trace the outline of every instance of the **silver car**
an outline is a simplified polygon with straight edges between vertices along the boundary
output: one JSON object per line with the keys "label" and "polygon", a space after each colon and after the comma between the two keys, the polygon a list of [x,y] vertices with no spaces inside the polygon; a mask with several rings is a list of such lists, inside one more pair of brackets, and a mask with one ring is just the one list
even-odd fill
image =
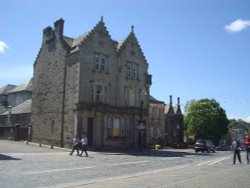
{"label": "silver car", "polygon": [[215,145],[211,142],[213,141],[207,140],[197,140],[195,143],[195,144],[194,148],[196,153],[198,153],[200,151],[203,153],[205,151],[209,153],[211,150],[214,154],[215,152]]}

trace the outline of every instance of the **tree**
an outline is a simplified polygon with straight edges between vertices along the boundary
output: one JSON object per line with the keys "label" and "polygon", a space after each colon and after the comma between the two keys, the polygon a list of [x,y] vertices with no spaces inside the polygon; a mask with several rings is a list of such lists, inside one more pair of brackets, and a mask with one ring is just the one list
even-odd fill
{"label": "tree", "polygon": [[220,138],[227,133],[228,129],[227,127],[229,122],[228,120],[224,109],[220,107],[219,103],[215,101],[217,100],[211,99],[203,99],[199,100],[192,100],[187,103],[185,107],[185,111],[186,115],[184,119],[184,122],[186,126],[187,130],[186,130],[188,134],[196,135],[195,136],[195,138],[205,139],[209,139],[216,143],[219,143]]}
{"label": "tree", "polygon": [[243,120],[239,119],[240,120],[233,119],[229,119],[229,123],[228,127],[234,129],[242,129],[246,131],[247,133],[248,131],[248,130],[250,127],[250,123],[247,122]]}

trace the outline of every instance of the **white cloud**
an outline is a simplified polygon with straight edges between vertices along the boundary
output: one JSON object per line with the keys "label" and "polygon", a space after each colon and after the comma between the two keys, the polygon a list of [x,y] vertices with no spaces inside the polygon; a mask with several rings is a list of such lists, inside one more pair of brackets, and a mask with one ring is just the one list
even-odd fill
{"label": "white cloud", "polygon": [[248,116],[245,118],[244,118],[237,116],[231,116],[227,118],[229,119],[242,120],[247,122],[250,123],[250,116]]}
{"label": "white cloud", "polygon": [[226,31],[227,30],[229,32],[239,32],[246,28],[246,27],[250,26],[250,20],[243,20],[240,19],[236,20],[228,25],[227,25],[224,27]]}
{"label": "white cloud", "polygon": [[250,116],[249,116],[245,118],[245,121],[250,123]]}
{"label": "white cloud", "polygon": [[4,53],[5,49],[9,48],[7,44],[5,42],[1,41],[0,42],[0,53]]}

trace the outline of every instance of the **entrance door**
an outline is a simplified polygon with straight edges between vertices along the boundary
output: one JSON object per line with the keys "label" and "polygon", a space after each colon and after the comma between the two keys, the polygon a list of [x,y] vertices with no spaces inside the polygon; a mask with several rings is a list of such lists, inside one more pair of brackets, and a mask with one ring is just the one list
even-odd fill
{"label": "entrance door", "polygon": [[93,146],[93,118],[89,117],[88,117],[88,121],[87,124],[88,122],[87,133],[88,145],[91,146]]}

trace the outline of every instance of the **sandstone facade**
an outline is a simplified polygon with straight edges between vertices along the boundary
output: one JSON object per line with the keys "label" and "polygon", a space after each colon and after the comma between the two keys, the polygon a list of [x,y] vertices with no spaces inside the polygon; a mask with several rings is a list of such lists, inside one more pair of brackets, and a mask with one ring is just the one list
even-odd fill
{"label": "sandstone facade", "polygon": [[[33,141],[39,141],[47,143],[53,143],[62,147],[70,145],[73,137],[78,136],[87,135],[90,146],[97,147],[121,146],[125,147],[138,145],[138,131],[137,127],[140,121],[144,123],[146,128],[144,131],[145,137],[145,142],[150,141],[149,115],[149,101],[151,81],[151,76],[148,72],[148,64],[135,35],[133,27],[127,38],[121,42],[117,42],[111,38],[102,18],[94,28],[85,34],[73,39],[63,35],[64,20],[60,19],[54,23],[54,28],[48,27],[44,29],[42,46],[34,64],[31,124],[32,124],[32,137]],[[164,128],[164,120],[162,125]]]}

